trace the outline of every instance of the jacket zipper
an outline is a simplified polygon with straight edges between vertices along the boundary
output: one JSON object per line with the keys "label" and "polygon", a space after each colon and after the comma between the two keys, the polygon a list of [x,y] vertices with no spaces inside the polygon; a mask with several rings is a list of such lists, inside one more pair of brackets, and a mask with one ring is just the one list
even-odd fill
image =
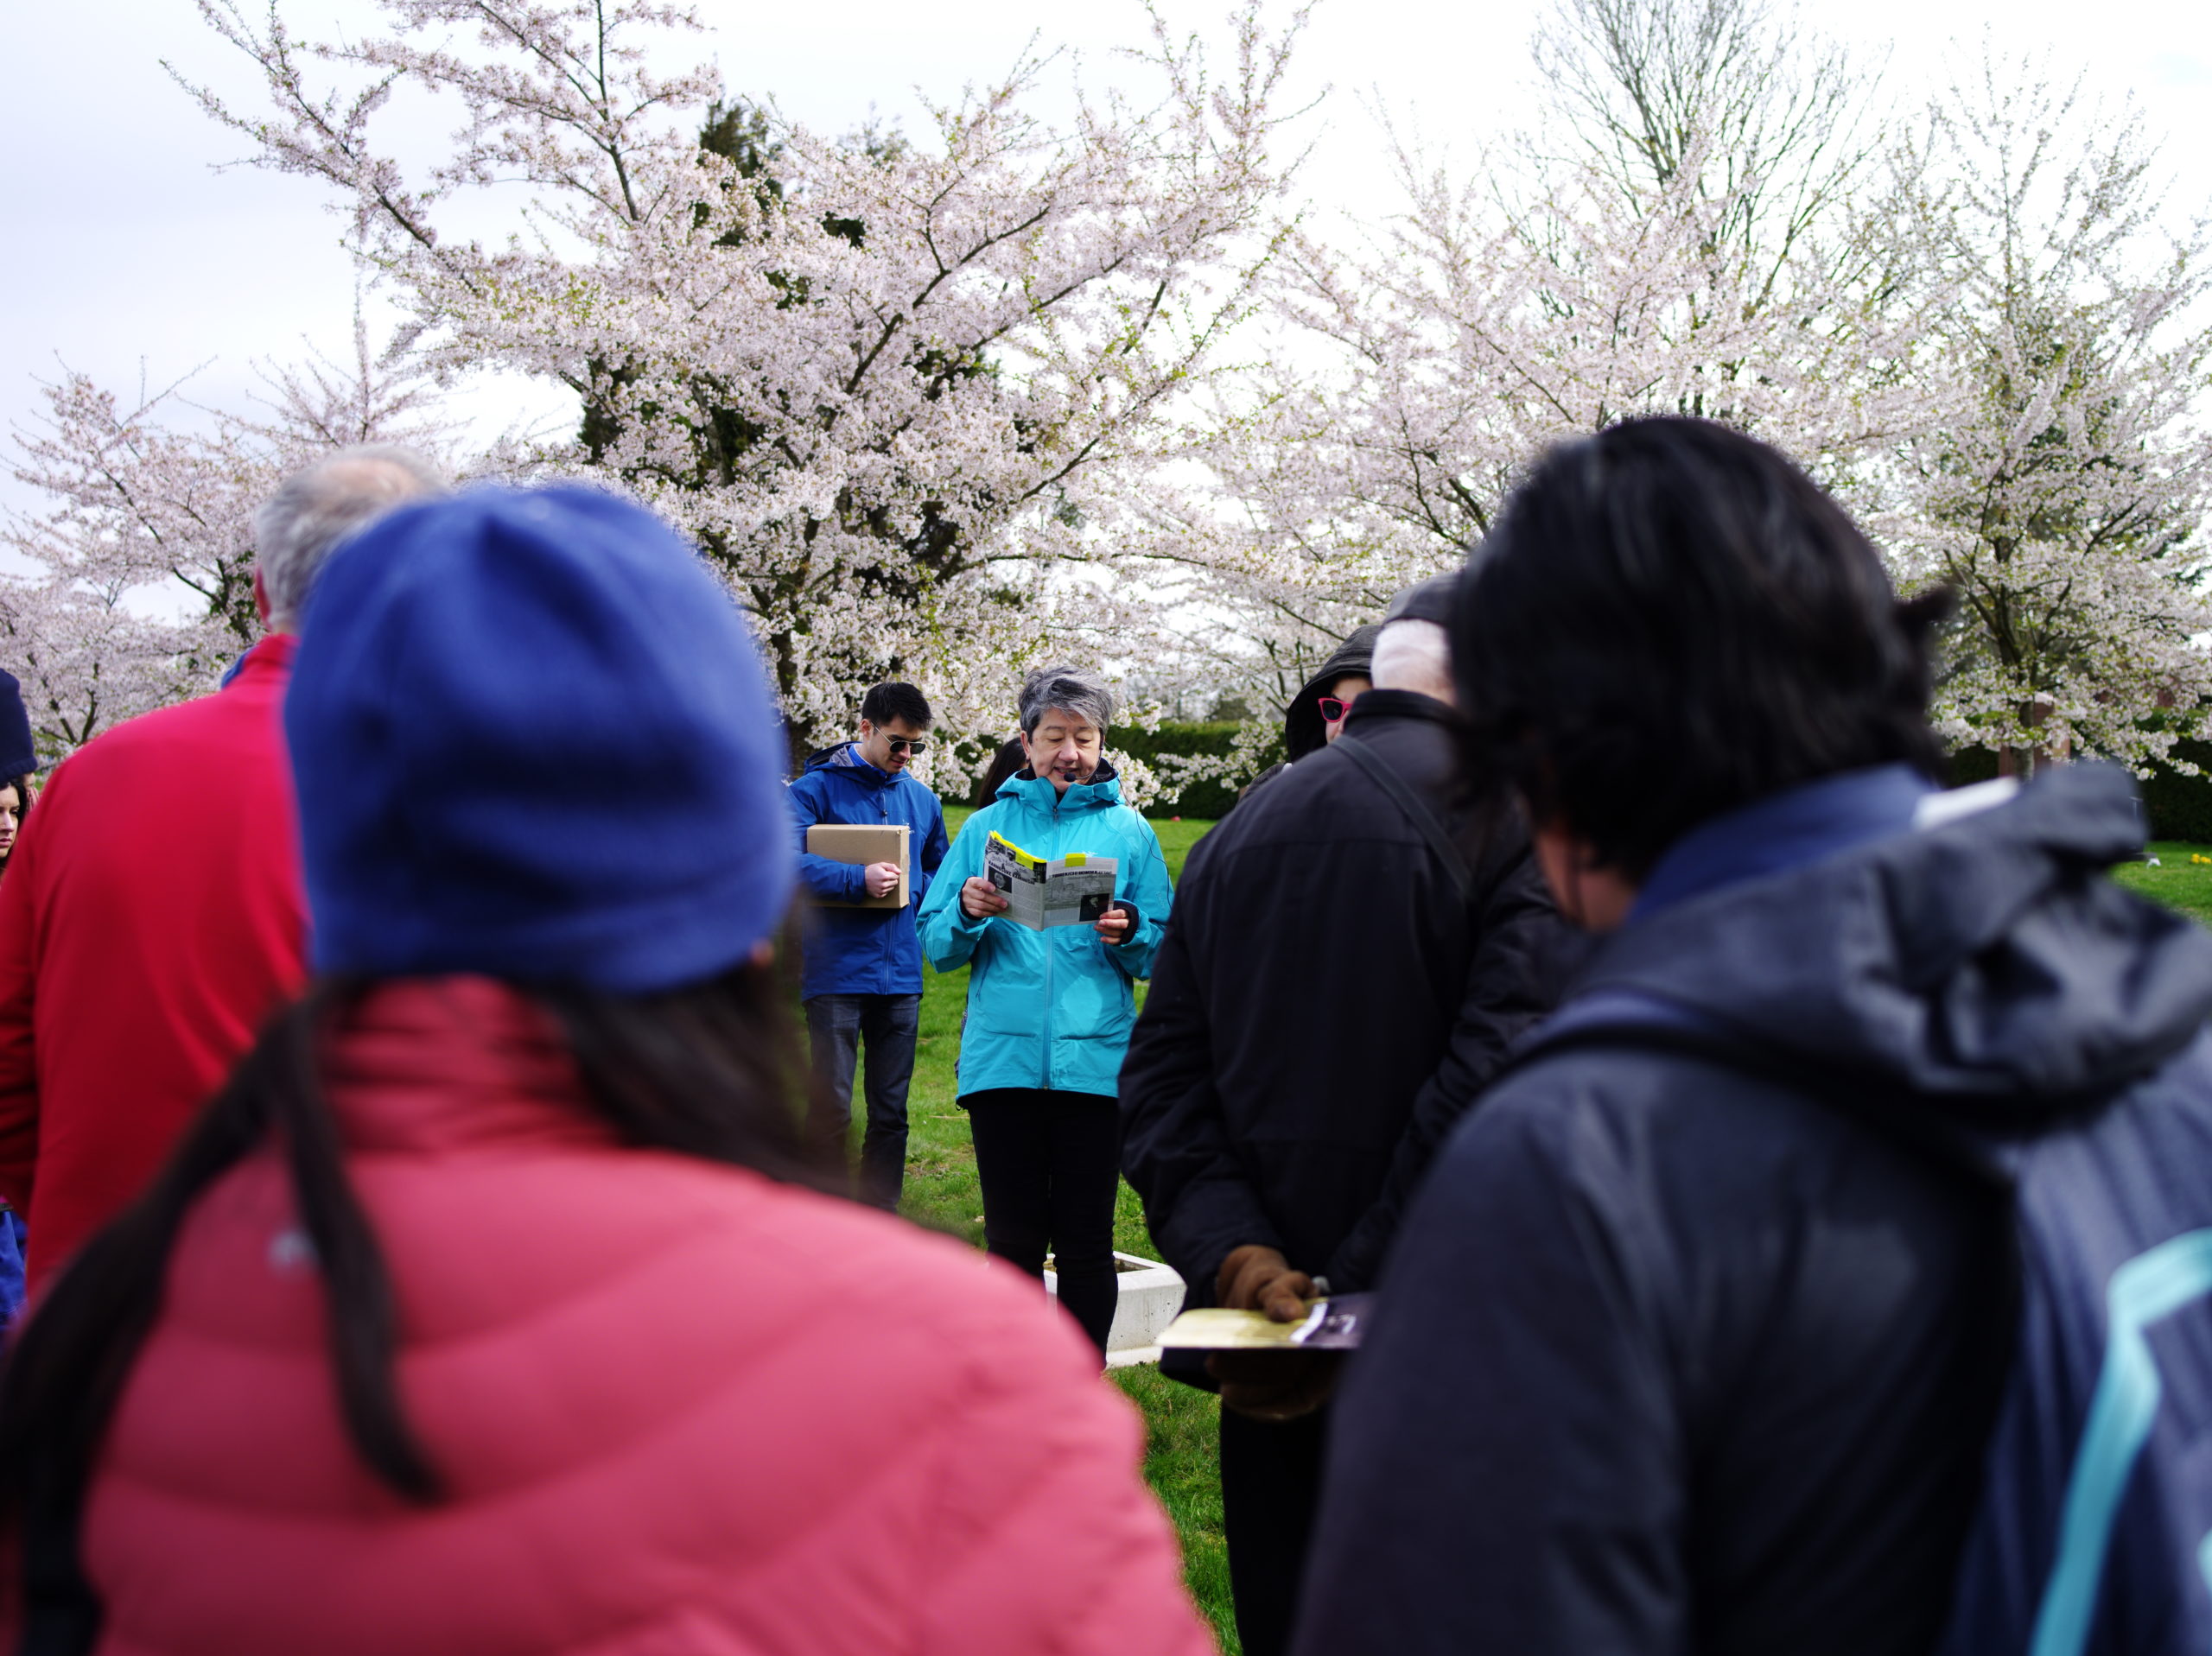
{"label": "jacket zipper", "polygon": [[[894,949],[893,935],[893,926],[888,923],[881,927],[881,981],[888,984],[890,966]],[[874,800],[878,807],[880,820],[887,823],[890,821],[886,786],[878,786],[874,790]]]}
{"label": "jacket zipper", "polygon": [[[1043,1090],[1052,1090],[1052,1020],[1054,962],[1057,949],[1052,932],[1048,930],[1039,933],[1045,949]],[[1058,857],[1060,834],[1058,811],[1065,796],[1056,796],[1052,817],[1052,847],[1046,854],[1048,860]]]}

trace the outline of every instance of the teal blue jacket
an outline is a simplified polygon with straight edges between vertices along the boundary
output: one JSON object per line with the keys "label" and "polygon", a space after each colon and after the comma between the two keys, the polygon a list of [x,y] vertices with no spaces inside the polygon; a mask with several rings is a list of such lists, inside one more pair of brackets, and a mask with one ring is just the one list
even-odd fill
{"label": "teal blue jacket", "polygon": [[[995,800],[966,822],[929,888],[918,917],[923,950],[938,973],[972,968],[957,1082],[960,1096],[1004,1088],[1043,1088],[1113,1096],[1135,1017],[1131,983],[1148,976],[1172,904],[1172,888],[1157,835],[1140,815],[1121,803],[1120,784],[1103,763],[1092,780],[1058,795],[1046,779],[1017,776],[1001,785]],[[984,844],[993,831],[1042,859],[1077,853],[1118,859],[1115,895],[1138,910],[1128,942],[1109,946],[1087,925],[1032,931],[996,916],[978,922],[966,916],[958,901],[964,881],[982,875]]]}

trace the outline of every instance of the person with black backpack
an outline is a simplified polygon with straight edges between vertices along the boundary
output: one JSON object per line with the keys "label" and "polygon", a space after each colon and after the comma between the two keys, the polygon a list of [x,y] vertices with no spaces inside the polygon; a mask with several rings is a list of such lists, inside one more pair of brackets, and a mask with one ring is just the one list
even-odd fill
{"label": "person with black backpack", "polygon": [[[1189,1285],[1187,1304],[1266,1310],[1279,1321],[1300,1317],[1323,1280],[1338,1292],[1372,1285],[1427,1161],[1520,1034],[1548,1008],[1558,947],[1567,942],[1516,823],[1471,821],[1455,779],[1445,581],[1408,593],[1373,647],[1373,683],[1341,717],[1342,733],[1255,793],[1191,853],[1120,1080],[1123,1172],[1142,1198],[1154,1240]],[[1244,1355],[1179,1377],[1221,1390],[1220,1455],[1226,1538],[1238,1627],[1246,1656],[1277,1656],[1287,1640],[1327,1431],[1328,1355]]]}
{"label": "person with black backpack", "polygon": [[2212,1369],[2212,936],[2106,878],[2141,841],[2127,777],[2094,764],[1942,795],[1943,756],[1925,718],[1940,593],[1900,604],[1872,546],[1838,505],[1775,450],[1714,424],[1668,417],[1629,422],[1552,453],[1511,499],[1457,605],[1453,656],[1474,771],[1512,784],[1563,912],[1605,937],[1556,1014],[1524,1044],[1440,1155],[1402,1232],[1369,1338],[1342,1386],[1296,1648],[1313,1654],[1770,1653],[1828,1656],[2199,1653],[2212,1646],[2212,1467],[2204,1440]]}

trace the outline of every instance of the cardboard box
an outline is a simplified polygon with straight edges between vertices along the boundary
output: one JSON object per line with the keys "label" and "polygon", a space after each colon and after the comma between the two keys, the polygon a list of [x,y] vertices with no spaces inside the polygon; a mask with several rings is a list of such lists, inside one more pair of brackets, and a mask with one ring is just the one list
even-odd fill
{"label": "cardboard box", "polygon": [[806,849],[809,853],[842,863],[861,866],[887,862],[895,863],[900,871],[897,887],[881,898],[864,898],[854,902],[823,902],[822,906],[896,910],[908,904],[910,879],[909,828],[906,824],[855,825],[815,824],[807,828]]}

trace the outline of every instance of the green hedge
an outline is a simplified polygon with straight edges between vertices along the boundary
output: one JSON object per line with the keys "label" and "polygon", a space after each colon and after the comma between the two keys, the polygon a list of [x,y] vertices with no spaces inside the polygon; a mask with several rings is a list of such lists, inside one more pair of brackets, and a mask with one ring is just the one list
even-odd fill
{"label": "green hedge", "polygon": [[[1133,726],[1114,728],[1108,739],[1109,748],[1129,754],[1158,770],[1158,758],[1167,754],[1192,757],[1227,755],[1243,726],[1234,722],[1165,723],[1151,733]],[[1217,819],[1226,815],[1235,803],[1237,784],[1217,780],[1195,784],[1177,796],[1158,799],[1147,807],[1148,815]],[[1281,758],[1280,732],[1272,738],[1262,767]]]}
{"label": "green hedge", "polygon": [[[2176,744],[2176,753],[2209,774],[2187,776],[2164,765],[2155,766],[2152,777],[2137,784],[2145,809],[2149,839],[2212,844],[2212,743],[2188,740]],[[1998,759],[1994,751],[1976,747],[1960,751],[1952,756],[1949,778],[1955,786],[1987,780],[1998,775]]]}
{"label": "green hedge", "polygon": [[[2149,780],[2138,784],[2145,806],[2149,838],[2212,845],[2212,742],[2185,741],[2177,745],[2177,753],[2207,773],[2190,777],[2159,765]],[[1130,726],[1111,732],[1109,746],[1156,766],[1160,754],[1222,755],[1230,752],[1240,726],[1234,722],[1166,723],[1150,733]],[[1235,802],[1236,786],[1220,782],[1198,784],[1176,796],[1154,802],[1150,813],[1216,820],[1226,815]],[[1952,754],[1949,779],[1954,786],[1991,779],[1999,773],[1996,752],[1975,746]],[[1264,762],[1271,765],[1281,758],[1280,733],[1272,738]]]}
{"label": "green hedge", "polygon": [[1952,787],[1962,787],[1993,779],[1999,774],[1998,756],[1993,750],[1980,747],[1958,750],[1950,755],[1948,781]]}
{"label": "green hedge", "polygon": [[[2139,782],[2151,838],[2202,843],[2212,842],[2212,775],[2184,776],[2163,765],[2156,767],[2151,778]],[[2212,773],[2212,743],[2184,741],[2176,744],[2175,754]]]}

